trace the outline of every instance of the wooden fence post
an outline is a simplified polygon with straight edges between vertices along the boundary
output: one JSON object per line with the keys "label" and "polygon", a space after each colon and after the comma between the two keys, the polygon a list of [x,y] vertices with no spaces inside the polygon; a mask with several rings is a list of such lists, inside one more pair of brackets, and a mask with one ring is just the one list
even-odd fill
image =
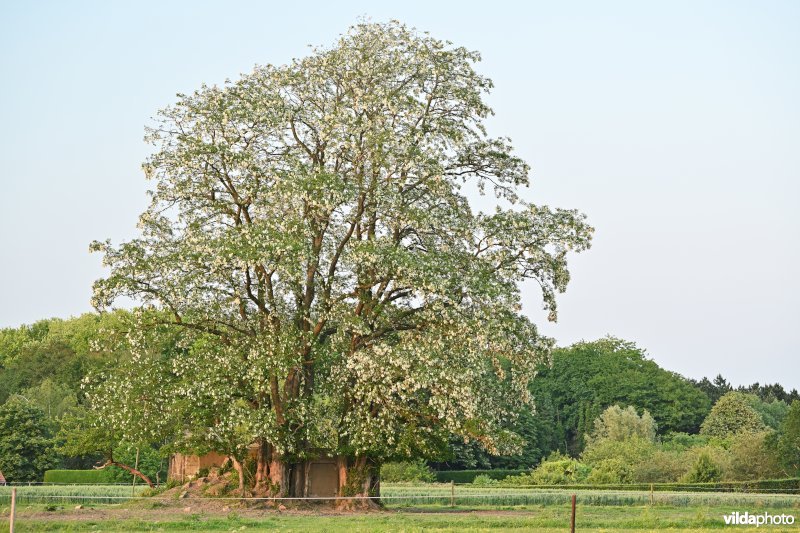
{"label": "wooden fence post", "polygon": [[650,505],[652,506],[654,503],[654,486],[651,482],[650,487]]}
{"label": "wooden fence post", "polygon": [[450,505],[451,507],[455,507],[455,489],[454,480],[451,480],[451,492]]}
{"label": "wooden fence post", "polygon": [[571,510],[570,529],[570,533],[575,533],[576,523],[576,494],[572,494],[571,499]]}
{"label": "wooden fence post", "polygon": [[14,487],[11,491],[11,498],[10,521],[10,530],[9,528],[10,533],[14,533],[15,527],[15,520],[16,498],[16,488]]}

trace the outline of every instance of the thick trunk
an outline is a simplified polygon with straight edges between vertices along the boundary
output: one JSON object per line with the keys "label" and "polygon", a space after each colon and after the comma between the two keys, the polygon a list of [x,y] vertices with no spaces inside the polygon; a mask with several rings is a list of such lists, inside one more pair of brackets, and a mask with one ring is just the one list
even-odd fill
{"label": "thick trunk", "polygon": [[122,463],[117,462],[112,459],[108,459],[106,463],[99,467],[96,467],[96,469],[102,469],[108,466],[114,466],[122,469],[127,471],[143,480],[151,488],[155,487],[150,479],[144,474],[140,471],[134,468],[129,466]]}
{"label": "thick trunk", "polygon": [[352,458],[337,456],[337,467],[339,475],[339,492],[336,507],[340,509],[368,509],[381,507],[380,497],[379,465],[371,461],[367,457],[361,456]]}
{"label": "thick trunk", "polygon": [[237,473],[239,478],[239,486],[238,488],[240,497],[245,495],[245,489],[244,470],[242,464],[233,456],[228,456],[231,461],[234,469]]}
{"label": "thick trunk", "polygon": [[289,493],[290,497],[306,497],[307,493],[309,465],[305,460],[291,465],[291,471]]}
{"label": "thick trunk", "polygon": [[271,452],[270,445],[263,440],[265,439],[259,439],[259,445],[256,460],[257,465],[254,483],[255,490],[258,492],[262,491],[269,482],[269,464]]}
{"label": "thick trunk", "polygon": [[271,459],[269,465],[269,472],[270,494],[273,497],[287,497],[290,484],[290,465],[284,461],[282,457],[273,450]]}

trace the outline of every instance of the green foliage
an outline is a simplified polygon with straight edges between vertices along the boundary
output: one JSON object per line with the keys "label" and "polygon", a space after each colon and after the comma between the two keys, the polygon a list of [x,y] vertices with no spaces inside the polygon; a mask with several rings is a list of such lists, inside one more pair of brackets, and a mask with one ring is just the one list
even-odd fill
{"label": "green foliage", "polygon": [[733,390],[732,386],[727,381],[721,374],[718,374],[713,381],[705,377],[698,381],[692,381],[693,385],[705,394],[709,399],[712,405],[718,401],[723,395]]}
{"label": "green foliage", "polygon": [[521,407],[516,418],[510,419],[503,426],[521,437],[524,441],[518,453],[503,455],[491,455],[478,443],[472,440],[465,443],[463,438],[454,437],[449,440],[446,451],[428,463],[435,469],[440,470],[463,469],[467,470],[482,469],[531,469],[553,450],[557,449],[560,439],[558,429],[552,425],[553,407],[546,399],[536,400],[535,411],[529,406]]}
{"label": "green foliage", "polygon": [[[158,123],[146,135],[155,148],[143,167],[154,184],[150,205],[139,219],[140,235],[120,245],[95,241],[91,250],[102,253],[110,274],[94,285],[93,304],[104,309],[120,298],[136,298],[148,309],[170,310],[156,321],[141,318],[135,334],[164,325],[179,333],[181,349],[161,360],[139,340],[128,366],[105,378],[108,384],[88,389],[92,407],[114,420],[125,442],[149,441],[169,431],[176,447],[237,453],[257,439],[270,444],[281,457],[299,458],[321,450],[338,455],[367,457],[379,463],[394,457],[433,456],[452,435],[478,442],[489,454],[520,453],[522,440],[508,425],[525,403],[536,363],[546,359],[552,345],[521,312],[521,283],[536,279],[550,320],[556,318],[556,296],[568,285],[567,254],[588,249],[593,231],[580,212],[527,204],[517,192],[528,183],[528,165],[514,154],[508,139],[489,137],[484,122],[493,113],[484,100],[493,83],[474,69],[480,55],[394,22],[357,24],[334,44],[284,66],[264,66],[222,86],[202,86],[159,113]],[[465,182],[498,195],[497,209],[487,214],[472,208],[463,191]]]}
{"label": "green foliage", "polygon": [[53,443],[48,432],[48,427],[43,411],[21,397],[13,397],[0,407],[0,470],[9,482],[27,481],[40,481],[45,470],[54,465]]}
{"label": "green foliage", "polygon": [[[23,394],[27,391],[36,390],[46,379],[52,383],[51,388],[58,387],[70,390],[78,396],[81,380],[90,372],[104,367],[122,357],[112,340],[125,334],[119,326],[121,318],[129,314],[124,311],[113,311],[102,315],[90,313],[66,320],[58,319],[41,320],[32,325],[0,330],[0,404],[13,394]],[[102,340],[109,349],[97,350],[95,345]]]}
{"label": "green foliage", "polygon": [[11,395],[37,386],[47,378],[58,383],[64,384],[72,390],[77,390],[81,379],[85,373],[84,361],[67,345],[61,342],[46,340],[42,342],[26,344],[19,354],[0,372],[0,402],[4,401]]}
{"label": "green foliage", "polygon": [[778,459],[770,444],[774,432],[770,430],[759,432],[742,432],[733,437],[729,445],[730,464],[725,478],[740,481],[779,478],[783,473],[780,468]]}
{"label": "green foliage", "polygon": [[777,440],[776,446],[779,462],[789,476],[796,476],[800,475],[800,400],[795,400],[792,403],[789,411],[781,427],[780,434]]}
{"label": "green foliage", "polygon": [[701,453],[689,472],[686,477],[686,481],[692,483],[702,483],[719,481],[722,477],[723,473],[721,469],[707,453]]}
{"label": "green foliage", "polygon": [[645,460],[657,450],[657,445],[648,439],[639,437],[633,437],[623,440],[600,439],[592,442],[584,451],[581,456],[582,461],[589,465],[593,465],[605,460],[612,459],[623,459],[627,464],[632,465]]}
{"label": "green foliage", "polygon": [[646,358],[646,351],[629,342],[609,337],[592,342],[581,342],[569,347],[553,350],[552,365],[542,365],[538,379],[533,381],[531,390],[536,402],[546,402],[554,407],[547,415],[549,426],[563,432],[561,447],[576,455],[583,449],[584,435],[591,431],[591,422],[606,408],[612,405],[635,406],[652,414],[659,430],[664,433],[679,432],[695,432],[710,408],[707,397],[681,376],[662,369],[653,361]]}
{"label": "green foliage", "polygon": [[24,325],[17,328],[6,328],[0,329],[0,368],[4,367],[10,364],[27,346],[41,342],[47,335],[51,320],[42,320],[30,325]]}
{"label": "green foliage", "polygon": [[755,432],[762,431],[765,427],[760,416],[750,405],[746,394],[734,391],[724,395],[717,401],[704,421],[701,428],[701,434],[713,437],[719,437],[723,438],[735,435],[741,432]]}
{"label": "green foliage", "polygon": [[763,400],[754,394],[746,394],[748,404],[753,410],[757,412],[765,426],[774,430],[778,430],[788,414],[789,408],[789,404],[782,400],[772,399],[768,401]]}
{"label": "green foliage", "polygon": [[633,478],[636,483],[673,483],[683,478],[691,467],[690,457],[685,453],[661,449],[657,449],[644,460],[638,461],[633,465]]}
{"label": "green foliage", "polygon": [[478,486],[488,486],[497,485],[500,481],[485,474],[480,474],[473,479],[472,484]]}
{"label": "green foliage", "polygon": [[508,477],[505,481],[508,484],[529,485],[559,485],[581,483],[586,480],[591,470],[591,468],[575,459],[569,457],[558,452],[554,452],[545,460],[531,472],[528,474]]}
{"label": "green foliage", "polygon": [[640,439],[654,443],[656,435],[656,424],[654,418],[645,410],[640,417],[633,406],[629,406],[624,409],[617,405],[612,405],[604,410],[602,414],[593,423],[592,432],[586,436],[587,447],[595,443],[608,440],[621,442],[630,439]]}
{"label": "green foliage", "polygon": [[49,378],[46,378],[36,386],[24,390],[20,395],[24,397],[43,411],[47,419],[57,423],[63,416],[77,407],[77,398],[74,390],[67,385],[60,383]]}
{"label": "green foliage", "polygon": [[47,470],[44,474],[43,480],[45,483],[64,484],[104,484],[113,483],[117,481],[113,476],[111,471],[105,469],[101,470],[96,470]]}
{"label": "green foliage", "polygon": [[436,479],[433,472],[422,459],[417,461],[386,463],[381,466],[381,480],[387,482],[432,482]]}
{"label": "green foliage", "polygon": [[690,448],[705,445],[708,443],[708,437],[696,434],[689,434],[681,432],[677,432],[664,437],[661,441],[661,446],[664,451],[684,451]]}
{"label": "green foliage", "polygon": [[634,481],[634,474],[633,469],[629,462],[617,457],[599,460],[591,466],[591,470],[586,479],[586,483],[593,484],[614,484],[629,483]]}
{"label": "green foliage", "polygon": [[[151,446],[141,445],[139,448],[138,469],[154,482],[166,480],[167,474],[168,460],[160,451]],[[132,467],[136,464],[136,446],[131,444],[124,444],[115,448],[114,455],[114,460]],[[131,482],[133,477],[131,473],[119,468],[111,467],[107,467],[111,478],[116,482]]]}

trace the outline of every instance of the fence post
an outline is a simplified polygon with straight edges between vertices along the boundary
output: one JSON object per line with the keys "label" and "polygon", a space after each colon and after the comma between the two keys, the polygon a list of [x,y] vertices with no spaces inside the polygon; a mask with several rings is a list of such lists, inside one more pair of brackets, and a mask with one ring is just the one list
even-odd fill
{"label": "fence post", "polygon": [[450,505],[451,507],[455,507],[455,489],[454,480],[451,480],[451,492]]}
{"label": "fence post", "polygon": [[576,521],[576,494],[572,494],[571,499],[571,510],[570,529],[570,533],[575,533]]}
{"label": "fence post", "polygon": [[10,533],[14,533],[15,527],[15,519],[16,497],[16,489],[15,487],[11,489],[11,498],[10,521],[10,530],[9,528]]}
{"label": "fence post", "polygon": [[650,487],[650,505],[652,506],[654,503],[654,486],[651,482]]}

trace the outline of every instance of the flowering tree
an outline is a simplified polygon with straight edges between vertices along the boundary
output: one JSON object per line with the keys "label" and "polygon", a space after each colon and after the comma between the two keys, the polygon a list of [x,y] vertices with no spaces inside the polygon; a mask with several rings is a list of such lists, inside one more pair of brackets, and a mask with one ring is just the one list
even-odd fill
{"label": "flowering tree", "polygon": [[[167,397],[159,411],[182,410],[178,441],[234,454],[249,442],[259,446],[255,485],[280,494],[304,494],[306,459],[322,452],[338,457],[341,496],[375,492],[378,466],[386,458],[428,453],[453,434],[477,441],[495,454],[515,447],[519,440],[499,427],[527,397],[527,384],[537,360],[547,356],[551,345],[520,312],[519,283],[529,278],[538,281],[550,319],[556,320],[555,294],[567,286],[566,253],[588,248],[592,231],[579,212],[529,205],[518,198],[518,189],[528,184],[528,166],[513,154],[508,139],[488,137],[482,121],[492,113],[482,99],[492,83],[472,70],[479,55],[393,23],[356,25],[333,46],[282,67],[264,66],[223,87],[203,87],[165,110],[147,136],[157,149],[143,167],[155,185],[150,206],[140,217],[141,236],[120,246],[95,242],[92,249],[103,252],[111,275],[95,283],[94,304],[101,309],[123,295],[163,311],[142,320],[142,327],[164,323],[184,331],[183,350],[170,361]],[[473,212],[461,187],[468,183],[493,190],[504,206],[491,214]]]}

